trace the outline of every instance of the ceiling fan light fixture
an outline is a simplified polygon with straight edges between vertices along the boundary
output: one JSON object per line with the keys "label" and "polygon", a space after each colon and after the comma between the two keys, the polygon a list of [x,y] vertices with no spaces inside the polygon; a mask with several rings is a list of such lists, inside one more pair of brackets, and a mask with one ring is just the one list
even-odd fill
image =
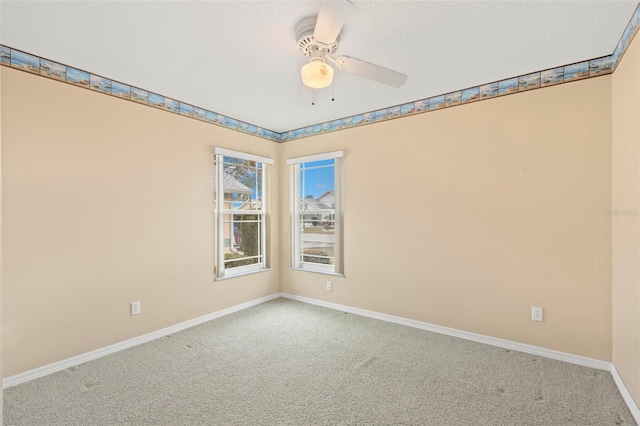
{"label": "ceiling fan light fixture", "polygon": [[314,89],[319,89],[327,87],[332,83],[334,72],[332,67],[328,65],[324,59],[320,58],[312,58],[310,62],[304,65],[301,70],[301,75],[303,83],[307,86]]}

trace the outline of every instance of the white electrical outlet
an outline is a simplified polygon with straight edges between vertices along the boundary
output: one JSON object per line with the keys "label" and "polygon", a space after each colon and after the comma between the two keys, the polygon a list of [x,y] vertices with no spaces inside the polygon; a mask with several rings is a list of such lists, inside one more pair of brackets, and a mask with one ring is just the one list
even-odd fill
{"label": "white electrical outlet", "polygon": [[326,290],[328,291],[332,291],[332,283],[331,281],[327,281],[326,284]]}
{"label": "white electrical outlet", "polygon": [[532,320],[537,321],[543,321],[543,308],[541,307],[532,307],[532,311],[531,316],[532,314]]}
{"label": "white electrical outlet", "polygon": [[131,305],[131,315],[137,315],[141,313],[141,302],[139,301],[135,302],[132,302]]}

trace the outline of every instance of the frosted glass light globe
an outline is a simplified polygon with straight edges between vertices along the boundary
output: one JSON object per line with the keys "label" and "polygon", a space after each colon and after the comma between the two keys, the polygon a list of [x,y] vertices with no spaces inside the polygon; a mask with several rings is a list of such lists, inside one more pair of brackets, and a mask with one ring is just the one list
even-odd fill
{"label": "frosted glass light globe", "polygon": [[328,86],[332,83],[334,71],[323,59],[317,58],[318,59],[313,59],[302,67],[301,72],[302,81],[307,86],[314,89],[320,89]]}

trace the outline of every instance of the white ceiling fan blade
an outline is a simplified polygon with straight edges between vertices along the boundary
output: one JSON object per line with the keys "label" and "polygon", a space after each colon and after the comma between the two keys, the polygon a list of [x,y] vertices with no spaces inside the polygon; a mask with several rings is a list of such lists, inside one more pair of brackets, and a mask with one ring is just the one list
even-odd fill
{"label": "white ceiling fan blade", "polygon": [[315,27],[314,34],[314,38],[318,41],[325,44],[331,44],[335,42],[344,24],[352,9],[352,3],[348,0],[326,1],[322,4]]}
{"label": "white ceiling fan blade", "polygon": [[390,86],[398,88],[405,84],[408,78],[406,74],[401,73],[373,64],[357,59],[346,56],[341,56],[335,59],[336,66],[340,69]]}

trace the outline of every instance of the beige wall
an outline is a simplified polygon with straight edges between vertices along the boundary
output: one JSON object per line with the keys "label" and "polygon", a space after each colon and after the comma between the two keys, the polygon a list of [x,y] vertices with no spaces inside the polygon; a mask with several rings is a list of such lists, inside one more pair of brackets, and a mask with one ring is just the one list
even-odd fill
{"label": "beige wall", "polygon": [[640,206],[640,36],[636,36],[613,75],[613,102],[612,106],[613,126],[613,188],[612,209],[620,215],[613,217],[613,362],[626,385],[638,405],[640,405],[640,227],[638,213]]}
{"label": "beige wall", "polygon": [[[345,187],[345,279],[291,270],[288,266],[290,233],[286,216],[281,223],[281,289],[286,292],[605,360],[611,360],[611,224],[605,213],[611,202],[611,75],[553,87],[285,143],[281,151],[282,159],[346,148],[344,165]],[[280,171],[281,211],[287,212],[288,176],[284,166]],[[531,306],[544,307],[546,320],[542,323],[531,321]],[[334,281],[333,292],[325,291],[326,280]]]}
{"label": "beige wall", "polygon": [[[210,148],[215,145],[276,158],[277,144],[236,132],[7,68],[2,66],[2,158],[4,271],[3,276],[3,364],[6,377],[276,292],[279,288],[277,240],[272,240],[275,267],[271,271],[222,281],[213,282],[213,156]],[[142,315],[130,317],[129,302],[142,301]],[[277,191],[273,191],[272,217],[278,217]],[[271,234],[278,235],[278,220],[272,220]]]}

